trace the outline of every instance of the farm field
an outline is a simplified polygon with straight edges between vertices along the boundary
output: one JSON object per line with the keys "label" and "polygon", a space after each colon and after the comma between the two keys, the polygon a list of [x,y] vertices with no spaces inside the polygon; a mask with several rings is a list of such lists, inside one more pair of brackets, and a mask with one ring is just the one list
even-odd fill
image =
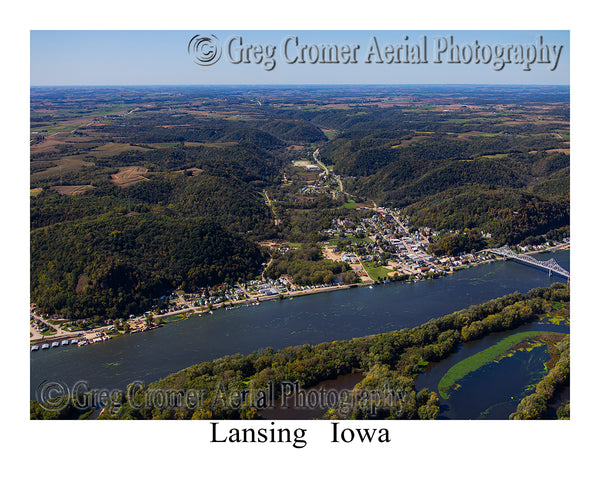
{"label": "farm field", "polygon": [[144,175],[148,172],[148,169],[143,167],[131,166],[133,167],[127,167],[120,169],[118,173],[114,174],[111,176],[113,183],[120,187],[125,187],[133,185],[142,181],[146,181],[150,180]]}

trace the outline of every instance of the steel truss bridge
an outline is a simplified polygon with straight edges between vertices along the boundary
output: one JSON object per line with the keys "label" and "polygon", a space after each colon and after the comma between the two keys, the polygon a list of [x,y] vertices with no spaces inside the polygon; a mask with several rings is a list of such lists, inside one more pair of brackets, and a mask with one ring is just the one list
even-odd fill
{"label": "steel truss bridge", "polygon": [[541,261],[536,259],[532,256],[524,254],[518,254],[509,249],[508,246],[503,246],[503,247],[489,250],[493,253],[499,255],[541,268],[548,271],[550,275],[553,272],[570,279],[570,273],[559,265],[554,258],[546,261]]}

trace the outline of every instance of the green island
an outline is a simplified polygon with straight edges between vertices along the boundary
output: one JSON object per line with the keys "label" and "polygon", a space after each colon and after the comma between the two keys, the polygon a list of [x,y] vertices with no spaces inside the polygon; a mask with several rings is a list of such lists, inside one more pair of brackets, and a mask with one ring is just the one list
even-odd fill
{"label": "green island", "polygon": [[[464,377],[491,362],[497,362],[506,357],[511,355],[511,351],[527,349],[528,350],[544,344],[548,345],[554,343],[552,337],[566,335],[553,332],[541,331],[529,331],[513,334],[503,339],[494,345],[463,360],[450,368],[438,384],[438,390],[441,397],[445,399],[449,399],[449,390],[459,388],[458,382]],[[530,342],[522,342],[525,340],[530,340]]]}

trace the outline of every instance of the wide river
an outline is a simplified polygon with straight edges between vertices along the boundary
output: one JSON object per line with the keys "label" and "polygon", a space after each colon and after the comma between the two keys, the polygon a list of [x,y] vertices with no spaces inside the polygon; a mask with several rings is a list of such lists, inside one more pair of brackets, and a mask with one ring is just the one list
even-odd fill
{"label": "wide river", "polygon": [[[120,337],[110,341],[81,348],[69,346],[30,353],[30,397],[35,400],[35,391],[42,382],[61,382],[70,388],[78,381],[86,381],[90,389],[107,389],[122,388],[134,381],[151,382],[194,364],[235,353],[247,353],[270,346],[276,349],[292,345],[347,339],[419,325],[433,318],[516,291],[525,292],[533,288],[567,280],[559,276],[548,277],[548,273],[513,261],[499,261],[460,271],[440,279],[413,283],[392,283],[371,288],[362,287],[287,299],[263,302],[258,306],[216,311],[212,314],[196,315],[149,332]],[[554,257],[562,267],[570,271],[570,258],[568,250],[536,255],[541,261]]]}

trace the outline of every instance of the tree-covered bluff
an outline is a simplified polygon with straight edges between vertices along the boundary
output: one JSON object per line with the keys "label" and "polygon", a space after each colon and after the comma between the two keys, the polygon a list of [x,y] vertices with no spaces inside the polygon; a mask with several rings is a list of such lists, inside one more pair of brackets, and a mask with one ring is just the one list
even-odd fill
{"label": "tree-covered bluff", "polygon": [[108,213],[73,223],[57,224],[31,232],[31,283],[32,299],[42,311],[57,313],[68,318],[85,318],[97,315],[110,318],[122,317],[149,309],[155,299],[176,288],[190,289],[204,287],[226,281],[234,282],[257,273],[265,257],[256,244],[225,230],[215,222],[205,219],[189,219],[183,222],[179,219],[163,215],[141,214],[118,214]]}

